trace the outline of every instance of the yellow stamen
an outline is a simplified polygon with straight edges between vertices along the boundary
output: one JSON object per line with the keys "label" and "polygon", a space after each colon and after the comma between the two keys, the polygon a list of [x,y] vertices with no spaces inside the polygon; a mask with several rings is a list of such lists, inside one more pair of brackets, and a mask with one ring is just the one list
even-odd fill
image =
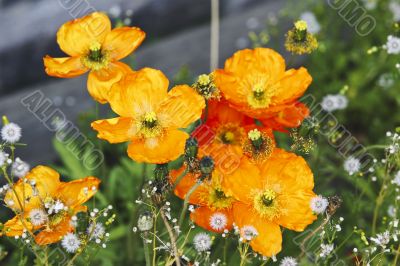
{"label": "yellow stamen", "polygon": [[281,213],[279,203],[276,192],[270,189],[266,189],[265,191],[257,191],[254,196],[253,207],[258,214],[262,217],[272,221],[273,220],[280,216]]}
{"label": "yellow stamen", "polygon": [[200,85],[204,86],[208,85],[211,81],[210,77],[208,76],[210,75],[204,74],[203,74],[198,77],[198,81],[197,81]]}
{"label": "yellow stamen", "polygon": [[248,138],[253,141],[254,141],[258,140],[261,136],[261,132],[257,129],[254,129],[248,132]]}
{"label": "yellow stamen", "polygon": [[296,29],[300,31],[304,31],[307,30],[308,24],[307,26],[307,22],[303,20],[298,20],[300,21],[295,22],[295,24],[294,24]]}
{"label": "yellow stamen", "polygon": [[251,92],[248,97],[248,102],[250,106],[257,109],[258,108],[264,108],[268,107],[271,103],[272,102],[272,98],[275,94],[276,90],[276,86],[272,84],[271,85],[265,77],[260,77],[262,78],[258,78],[250,84],[251,88]]}
{"label": "yellow stamen", "polygon": [[157,121],[157,117],[155,112],[149,112],[147,113],[146,113],[144,117],[144,121],[147,122],[151,123]]}

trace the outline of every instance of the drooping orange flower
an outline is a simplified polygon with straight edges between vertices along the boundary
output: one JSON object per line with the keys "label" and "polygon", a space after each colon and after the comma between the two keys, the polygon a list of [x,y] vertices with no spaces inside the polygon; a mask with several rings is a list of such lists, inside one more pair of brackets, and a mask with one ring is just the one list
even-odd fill
{"label": "drooping orange flower", "polygon": [[[219,101],[212,100],[208,102],[208,114],[206,122],[197,128],[192,134],[199,142],[200,155],[212,155],[217,168],[230,168],[234,163],[239,163],[243,155],[249,155],[250,158],[258,152],[262,154],[270,152],[274,146],[274,137],[271,129],[257,124],[253,118],[249,117],[230,107],[227,101],[223,100]],[[249,138],[253,131],[257,131],[265,141],[258,146],[259,149],[252,149],[253,145]]]}
{"label": "drooping orange flower", "polygon": [[234,203],[233,208],[234,222],[239,228],[244,240],[250,241],[250,244],[255,251],[269,257],[275,255],[281,251],[282,241],[281,227],[296,231],[302,231],[316,219],[310,207],[310,200],[316,196],[313,191],[314,184],[312,172],[303,158],[292,153],[286,152],[280,149],[275,149],[271,157],[257,166],[259,172],[245,175],[240,171],[223,179],[223,185],[228,194],[236,198],[238,202]]}
{"label": "drooping orange flower", "polygon": [[119,80],[126,74],[132,71],[129,66],[119,61],[130,54],[141,44],[145,37],[145,33],[137,27],[122,27],[111,29],[111,22],[105,13],[95,12],[84,17],[70,21],[62,25],[57,34],[57,41],[62,51],[69,55],[69,57],[57,58],[53,58],[49,56],[44,57],[45,70],[48,75],[63,78],[70,78],[78,76],[90,71],[87,83],[89,93],[95,100],[101,103],[107,103],[108,92],[114,82]]}
{"label": "drooping orange flower", "polygon": [[286,70],[285,62],[281,55],[271,49],[265,48],[257,48],[252,50],[247,49],[236,52],[232,57],[226,60],[224,69],[216,70],[214,74],[215,78],[215,82],[218,88],[231,105],[247,115],[254,118],[264,120],[271,120],[285,126],[299,126],[301,122],[305,117],[287,115],[291,113],[290,109],[295,108],[298,102],[298,98],[302,96],[310,84],[312,79],[307,70],[304,68]]}
{"label": "drooping orange flower", "polygon": [[5,196],[4,201],[17,215],[13,218],[4,224],[3,233],[8,236],[21,236],[25,230],[34,235],[36,243],[40,245],[46,245],[57,242],[66,234],[74,230],[71,219],[78,212],[86,211],[86,206],[82,205],[93,196],[96,192],[101,181],[94,177],[89,177],[69,182],[61,182],[59,174],[51,168],[44,166],[37,166],[28,173],[24,178],[25,182],[21,178],[14,186],[14,190],[9,190]]}
{"label": "drooping orange flower", "polygon": [[109,94],[109,102],[112,108],[120,117],[92,122],[92,127],[98,131],[98,137],[113,143],[120,143],[130,141],[128,152],[129,157],[136,161],[161,164],[174,160],[183,154],[186,140],[190,135],[181,130],[200,118],[205,105],[205,100],[190,87],[186,85],[177,85],[168,92],[169,81],[161,71],[149,68],[145,68],[126,76],[112,87]]}
{"label": "drooping orange flower", "polygon": [[[191,220],[199,226],[207,230],[219,233],[223,232],[226,229],[231,230],[233,226],[233,220],[232,207],[235,200],[234,198],[225,194],[222,184],[223,175],[216,168],[209,179],[204,180],[200,186],[190,195],[188,202],[198,207],[195,210],[191,212],[190,216]],[[192,173],[188,172],[177,184],[174,191],[176,196],[180,197],[181,199],[185,199],[187,194],[191,189],[198,182],[200,175],[199,173]],[[184,166],[178,170],[174,170],[170,172],[171,179],[171,183],[174,184],[179,181],[176,179],[183,173],[185,166]]]}

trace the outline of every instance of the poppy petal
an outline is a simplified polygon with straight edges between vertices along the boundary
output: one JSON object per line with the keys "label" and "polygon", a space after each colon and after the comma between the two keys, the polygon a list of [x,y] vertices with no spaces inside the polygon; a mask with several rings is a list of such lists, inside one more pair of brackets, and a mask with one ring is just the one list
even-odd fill
{"label": "poppy petal", "polygon": [[[230,231],[233,227],[233,220],[232,209],[227,209],[213,210],[207,207],[199,207],[194,210],[190,215],[191,220],[196,224],[201,227],[209,231],[210,231],[218,233],[222,233],[225,229]],[[226,218],[226,225],[222,227],[218,227],[221,225],[215,225],[212,220],[213,216],[215,216],[216,215],[221,215]]]}
{"label": "poppy petal", "polygon": [[302,96],[312,82],[312,77],[304,67],[302,67],[297,70],[293,69],[286,71],[283,77],[280,81],[276,91],[274,101],[278,102],[282,104],[293,101]]}
{"label": "poppy petal", "polygon": [[130,118],[118,117],[109,119],[94,121],[91,125],[94,130],[98,131],[97,138],[104,139],[111,143],[119,143],[129,141],[136,133],[136,125],[134,120]]}
{"label": "poppy petal", "polygon": [[87,72],[88,70],[82,63],[80,58],[78,57],[53,58],[49,56],[43,57],[45,68],[46,73],[50,76],[62,78],[70,78],[78,76],[83,74]]}
{"label": "poppy petal", "polygon": [[132,73],[132,69],[127,65],[123,63],[119,62],[114,62],[109,64],[107,68],[103,68],[99,70],[92,70],[89,74],[87,84],[88,90],[90,95],[97,101],[103,104],[108,101],[108,95],[111,88],[115,83],[121,80],[121,78],[129,73]]}
{"label": "poppy petal", "polygon": [[167,93],[169,82],[165,75],[161,71],[149,68],[145,68],[127,75],[114,85],[111,89],[109,95],[109,102],[113,111],[121,116],[128,117],[135,117],[143,115],[147,112],[154,112],[162,101],[167,97]]}
{"label": "poppy petal", "polygon": [[117,60],[124,58],[130,54],[142,43],[144,39],[146,34],[140,28],[134,27],[120,27],[112,30],[107,36],[104,43],[104,48],[109,52],[112,59]]}
{"label": "poppy petal", "polygon": [[39,245],[44,246],[42,245],[47,245],[58,242],[62,239],[62,237],[73,230],[73,228],[71,224],[71,218],[69,217],[65,217],[61,222],[54,227],[48,230],[45,229],[38,233],[35,237],[35,242]]}
{"label": "poppy petal", "polygon": [[71,56],[78,56],[86,54],[88,51],[90,46],[96,43],[103,44],[106,37],[111,30],[111,23],[109,19],[106,14],[98,12],[94,12],[84,17],[72,20],[62,25],[57,33],[57,41],[61,49],[67,54]]}
{"label": "poppy petal", "polygon": [[173,88],[169,91],[168,96],[161,104],[157,112],[161,115],[160,119],[164,122],[162,123],[166,125],[173,128],[185,128],[200,118],[202,114],[202,111],[205,107],[205,101],[203,97],[198,94],[190,87],[186,85],[180,85]]}
{"label": "poppy petal", "polygon": [[97,191],[99,185],[101,181],[95,177],[87,177],[82,179],[76,180],[61,184],[57,191],[57,195],[62,202],[73,209],[89,200]]}
{"label": "poppy petal", "polygon": [[257,236],[251,240],[250,244],[254,251],[258,252],[265,256],[270,257],[277,255],[281,251],[282,245],[282,234],[279,225],[268,221],[269,220],[264,219],[251,211],[251,206],[241,203],[235,203],[233,207],[233,212],[234,220],[237,226],[242,230],[247,227],[250,226],[256,230]]}
{"label": "poppy petal", "polygon": [[138,162],[156,163],[157,164],[166,163],[174,160],[184,153],[184,149],[186,140],[189,136],[187,133],[179,130],[172,130],[165,132],[161,137],[152,139],[133,139],[128,148],[128,156],[134,160]]}

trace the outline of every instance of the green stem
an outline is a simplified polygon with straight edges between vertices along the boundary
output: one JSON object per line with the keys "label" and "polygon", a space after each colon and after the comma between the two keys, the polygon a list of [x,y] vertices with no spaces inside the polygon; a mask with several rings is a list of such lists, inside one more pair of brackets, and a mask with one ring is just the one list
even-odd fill
{"label": "green stem", "polygon": [[180,215],[179,223],[178,224],[180,228],[182,224],[185,217],[185,216],[187,209],[189,201],[191,194],[203,183],[200,181],[198,181],[188,192],[185,197],[184,201],[183,208]]}
{"label": "green stem", "polygon": [[151,266],[151,261],[150,256],[149,245],[150,244],[146,243],[146,238],[147,237],[143,238],[144,252],[146,264],[146,266]]}
{"label": "green stem", "polygon": [[180,182],[187,174],[189,170],[188,171],[188,167],[187,166],[180,176],[178,176],[178,177],[175,181],[173,185],[172,190],[173,191]]}
{"label": "green stem", "polygon": [[175,235],[172,228],[171,227],[166,216],[165,217],[164,209],[161,209],[160,213],[165,226],[168,232],[171,242],[171,247],[173,251],[175,259],[175,265],[177,266],[181,266],[180,258],[179,253],[177,246],[177,243]]}

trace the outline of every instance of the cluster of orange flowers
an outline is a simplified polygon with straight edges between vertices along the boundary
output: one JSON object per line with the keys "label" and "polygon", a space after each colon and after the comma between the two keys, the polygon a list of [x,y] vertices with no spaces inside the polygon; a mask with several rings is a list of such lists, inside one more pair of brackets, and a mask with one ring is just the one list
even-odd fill
{"label": "cluster of orange flowers", "polygon": [[100,180],[94,177],[89,177],[69,182],[61,182],[59,174],[54,170],[45,166],[37,166],[28,173],[25,177],[21,179],[9,189],[4,198],[5,204],[16,213],[15,217],[5,223],[3,227],[2,234],[9,236],[17,237],[25,235],[29,235],[34,238],[36,243],[40,245],[46,245],[58,242],[68,233],[73,232],[75,229],[72,218],[79,212],[84,212],[88,209],[83,204],[87,201],[97,192]]}
{"label": "cluster of orange flowers", "polygon": [[44,58],[47,74],[67,78],[80,75],[90,70],[87,84],[90,95],[100,103],[108,103],[118,117],[93,122],[92,126],[98,133],[98,137],[113,143],[129,142],[128,154],[134,161],[158,164],[169,163],[184,154],[186,143],[190,135],[183,130],[202,118],[203,124],[192,133],[192,137],[197,138],[199,146],[197,157],[209,156],[215,165],[207,178],[195,167],[189,167],[189,163],[185,163],[182,168],[171,172],[171,183],[175,182],[184,172],[188,172],[175,188],[175,194],[184,199],[200,179],[201,183],[189,197],[189,203],[199,206],[191,213],[191,219],[198,225],[215,232],[230,230],[234,227],[240,231],[243,241],[248,241],[255,251],[267,256],[272,256],[280,252],[282,240],[281,227],[301,232],[316,219],[310,208],[310,199],[316,196],[313,191],[313,174],[303,158],[276,147],[273,131],[299,126],[308,113],[308,108],[298,101],[313,80],[305,68],[286,70],[285,60],[277,52],[266,48],[248,49],[239,51],[226,61],[224,69],[219,69],[208,75],[201,75],[193,86],[181,85],[169,89],[169,81],[161,71],[149,68],[135,71],[118,61],[133,52],[144,39],[145,33],[136,27],[122,27],[111,30],[111,23],[107,16],[101,13],[94,13],[80,19],[76,19],[63,25],[56,36],[62,50],[70,56],[66,58]]}

